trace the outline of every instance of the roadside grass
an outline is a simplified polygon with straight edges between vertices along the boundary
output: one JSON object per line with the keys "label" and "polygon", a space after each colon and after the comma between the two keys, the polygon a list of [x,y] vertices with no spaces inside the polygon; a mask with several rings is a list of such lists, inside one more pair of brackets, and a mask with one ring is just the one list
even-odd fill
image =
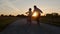
{"label": "roadside grass", "polygon": [[56,26],[60,26],[60,18],[41,18],[40,21],[42,23],[44,23]]}
{"label": "roadside grass", "polygon": [[6,26],[7,26],[11,23],[15,21],[17,18],[15,17],[0,17],[0,32],[4,30]]}

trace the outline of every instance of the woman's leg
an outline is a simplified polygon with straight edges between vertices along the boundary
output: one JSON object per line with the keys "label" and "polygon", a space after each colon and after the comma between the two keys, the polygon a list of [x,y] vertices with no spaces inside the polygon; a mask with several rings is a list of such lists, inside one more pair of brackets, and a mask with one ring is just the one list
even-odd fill
{"label": "woman's leg", "polygon": [[38,18],[37,20],[37,24],[40,25],[39,20]]}
{"label": "woman's leg", "polygon": [[39,15],[37,19],[37,23],[40,27],[40,16]]}

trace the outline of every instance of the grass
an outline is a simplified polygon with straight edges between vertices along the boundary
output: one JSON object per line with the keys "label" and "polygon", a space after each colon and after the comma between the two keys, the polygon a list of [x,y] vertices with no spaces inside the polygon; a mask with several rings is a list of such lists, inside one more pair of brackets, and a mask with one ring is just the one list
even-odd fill
{"label": "grass", "polygon": [[50,17],[47,18],[45,17],[40,19],[41,23],[51,24],[52,25],[56,26],[60,26],[60,18],[48,18]]}
{"label": "grass", "polygon": [[0,31],[3,31],[6,26],[13,22],[18,18],[15,17],[0,17]]}

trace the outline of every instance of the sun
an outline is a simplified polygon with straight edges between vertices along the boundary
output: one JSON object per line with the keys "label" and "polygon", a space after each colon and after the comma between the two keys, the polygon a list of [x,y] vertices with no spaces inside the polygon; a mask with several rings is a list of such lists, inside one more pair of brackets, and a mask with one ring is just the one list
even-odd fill
{"label": "sun", "polygon": [[32,16],[35,17],[39,16],[38,15],[37,11],[36,13],[35,11]]}

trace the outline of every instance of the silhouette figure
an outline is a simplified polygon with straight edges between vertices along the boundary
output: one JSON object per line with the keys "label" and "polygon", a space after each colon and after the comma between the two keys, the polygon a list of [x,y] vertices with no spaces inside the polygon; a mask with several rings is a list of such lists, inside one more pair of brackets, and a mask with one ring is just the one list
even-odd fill
{"label": "silhouette figure", "polygon": [[38,8],[37,7],[35,4],[34,7],[33,13],[36,12],[37,12],[38,15],[36,19],[37,20],[37,24],[41,25],[40,24],[39,21],[41,14],[42,13],[44,13]]}
{"label": "silhouette figure", "polygon": [[31,19],[32,13],[31,9],[32,10],[30,7],[28,12],[25,13],[27,14],[28,13],[27,23],[30,22],[29,24],[31,24]]}

